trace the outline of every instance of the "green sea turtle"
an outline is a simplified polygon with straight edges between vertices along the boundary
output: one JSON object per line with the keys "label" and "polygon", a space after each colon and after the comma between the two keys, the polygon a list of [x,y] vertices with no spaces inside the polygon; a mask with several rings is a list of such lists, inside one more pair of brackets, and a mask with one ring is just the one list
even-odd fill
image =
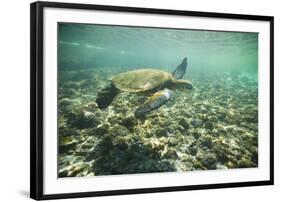
{"label": "green sea turtle", "polygon": [[141,117],[152,110],[157,109],[164,104],[171,98],[172,94],[172,89],[192,89],[193,87],[192,83],[186,80],[182,80],[187,68],[187,58],[184,58],[181,64],[176,68],[172,74],[167,72],[155,69],[141,69],[129,71],[122,73],[116,75],[111,78],[108,84],[97,93],[97,97],[96,102],[99,108],[103,109],[109,106],[118,93],[122,91],[141,94],[150,96],[144,104],[140,106],[133,112],[136,117]]}

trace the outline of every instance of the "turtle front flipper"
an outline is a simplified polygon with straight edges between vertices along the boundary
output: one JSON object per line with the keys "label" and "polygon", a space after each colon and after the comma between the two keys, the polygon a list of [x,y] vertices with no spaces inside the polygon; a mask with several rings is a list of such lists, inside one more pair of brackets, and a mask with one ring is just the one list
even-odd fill
{"label": "turtle front flipper", "polygon": [[154,94],[141,106],[136,109],[134,113],[135,117],[139,118],[140,117],[144,117],[145,115],[146,114],[151,111],[157,109],[164,104],[170,99],[172,95],[172,91],[168,90],[169,89],[166,89],[159,91]]}
{"label": "turtle front flipper", "polygon": [[172,75],[176,80],[181,79],[182,79],[186,71],[187,65],[187,58],[185,57],[180,65],[173,71]]}
{"label": "turtle front flipper", "polygon": [[109,81],[107,85],[100,90],[97,94],[96,104],[97,102],[97,104],[100,109],[103,109],[109,106],[112,102],[116,96],[119,92],[117,88],[115,87],[111,81]]}

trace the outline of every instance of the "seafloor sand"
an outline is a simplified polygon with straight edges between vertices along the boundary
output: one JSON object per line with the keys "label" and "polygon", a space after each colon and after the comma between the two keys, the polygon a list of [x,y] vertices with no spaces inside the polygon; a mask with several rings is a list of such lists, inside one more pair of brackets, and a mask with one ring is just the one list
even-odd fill
{"label": "seafloor sand", "polygon": [[173,99],[159,109],[148,114],[146,118],[141,120],[132,117],[133,110],[144,101],[145,97],[127,93],[123,93],[117,96],[112,105],[105,110],[98,109],[95,100],[96,92],[106,81],[106,77],[114,74],[105,70],[86,70],[82,71],[70,71],[60,72],[58,105],[59,109],[59,137],[59,177],[106,175],[119,174],[161,172],[241,168],[258,167],[258,91],[256,82],[242,75],[232,75],[221,73],[194,73],[190,78],[195,88],[191,91],[182,92],[175,90]]}

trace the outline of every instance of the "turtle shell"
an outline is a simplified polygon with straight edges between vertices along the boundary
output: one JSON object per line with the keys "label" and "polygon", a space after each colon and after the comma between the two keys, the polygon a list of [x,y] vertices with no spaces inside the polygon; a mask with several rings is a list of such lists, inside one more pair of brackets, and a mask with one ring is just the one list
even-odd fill
{"label": "turtle shell", "polygon": [[172,75],[168,73],[160,70],[152,69],[138,69],[140,70],[135,70],[122,73],[115,75],[112,79],[112,81],[116,88],[117,88],[123,91],[136,93],[148,91],[161,86],[167,82],[168,81],[172,79]]}

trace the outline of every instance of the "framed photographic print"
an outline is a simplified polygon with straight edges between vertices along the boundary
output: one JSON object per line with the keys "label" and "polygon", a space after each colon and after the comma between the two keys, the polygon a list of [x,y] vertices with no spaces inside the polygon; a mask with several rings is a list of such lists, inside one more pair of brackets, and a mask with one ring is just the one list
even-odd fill
{"label": "framed photographic print", "polygon": [[127,7],[47,2],[36,2],[31,4],[31,195],[36,200],[111,195],[176,191],[246,186],[273,185],[273,32],[273,16],[264,16]]}

